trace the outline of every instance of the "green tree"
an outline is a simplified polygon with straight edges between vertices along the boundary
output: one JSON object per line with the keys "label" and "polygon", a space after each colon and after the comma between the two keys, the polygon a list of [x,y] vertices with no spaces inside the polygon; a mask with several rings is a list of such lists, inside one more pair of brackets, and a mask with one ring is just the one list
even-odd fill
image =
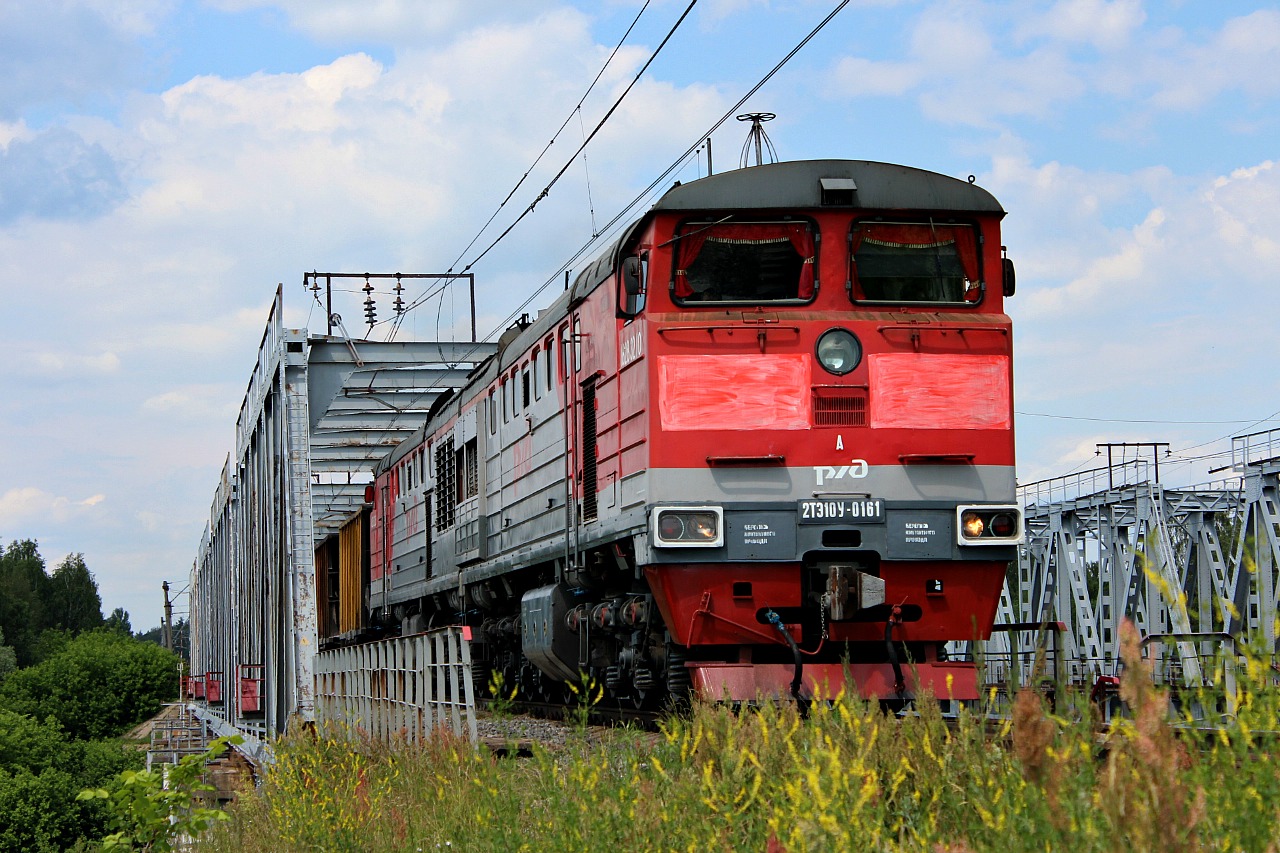
{"label": "green tree", "polygon": [[47,626],[44,609],[49,579],[45,572],[45,565],[34,540],[17,540],[10,543],[0,555],[0,629],[15,652],[18,667],[29,666],[36,662],[35,646],[40,634]]}
{"label": "green tree", "polygon": [[[189,633],[189,626],[186,619],[180,617],[175,620],[171,633],[174,651],[184,658],[189,657],[187,652]],[[162,625],[134,635],[140,640],[162,645],[164,641],[164,629]]]}
{"label": "green tree", "polygon": [[82,782],[66,771],[52,767],[35,774],[26,769],[13,773],[0,770],[0,851],[7,853],[40,853],[73,849],[81,839],[97,837],[106,830],[109,812],[100,802],[77,800],[78,791],[84,786]]}
{"label": "green tree", "polygon": [[111,631],[131,636],[132,632],[129,615],[127,611],[122,608],[117,607],[112,612],[103,622],[104,627]]}
{"label": "green tree", "polygon": [[85,803],[77,798],[77,792],[85,786],[112,785],[122,772],[142,766],[143,754],[134,748],[126,751],[118,741],[67,741],[56,719],[40,720],[0,709],[0,851],[61,850],[72,846],[80,839],[98,838],[107,830],[108,810],[102,803]]}
{"label": "green tree", "polygon": [[178,658],[168,651],[117,632],[96,629],[70,640],[62,652],[36,665],[13,673],[0,688],[0,707],[41,719],[54,717],[70,738],[88,740],[115,736],[158,712],[163,702],[176,697]]}
{"label": "green tree", "polygon": [[50,626],[63,629],[74,635],[102,625],[101,601],[97,583],[84,561],[83,554],[78,553],[69,555],[57,566],[47,585],[45,616]]}
{"label": "green tree", "polygon": [[17,668],[16,658],[16,654],[13,648],[4,644],[4,636],[3,629],[0,627],[0,685],[4,682],[5,678]]}

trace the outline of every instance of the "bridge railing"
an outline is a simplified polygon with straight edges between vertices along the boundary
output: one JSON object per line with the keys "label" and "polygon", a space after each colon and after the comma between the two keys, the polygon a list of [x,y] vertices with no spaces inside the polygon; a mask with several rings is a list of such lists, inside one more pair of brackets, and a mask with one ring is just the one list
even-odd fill
{"label": "bridge railing", "polygon": [[462,627],[450,627],[425,633],[326,650],[316,655],[316,721],[364,733],[378,741],[389,742],[398,738],[413,742],[424,740],[441,728],[474,741],[478,738],[468,630]]}

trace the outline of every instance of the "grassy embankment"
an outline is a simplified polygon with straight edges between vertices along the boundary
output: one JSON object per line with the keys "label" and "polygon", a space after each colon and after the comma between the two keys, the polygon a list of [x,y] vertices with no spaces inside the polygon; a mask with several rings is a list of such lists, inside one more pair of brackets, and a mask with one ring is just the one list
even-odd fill
{"label": "grassy embankment", "polygon": [[[1264,688],[1268,668],[1259,661],[1242,674],[1243,700],[1237,721],[1208,738],[1187,736],[1168,724],[1168,697],[1143,678],[1125,678],[1122,690],[1132,713],[1100,735],[1089,707],[1061,707],[1054,716],[1035,691],[1019,693],[1012,718],[990,731],[985,721],[971,714],[948,726],[933,703],[921,702],[919,716],[898,720],[857,699],[841,696],[803,720],[786,704],[738,714],[722,707],[699,707],[690,717],[667,721],[658,737],[621,731],[605,744],[580,738],[557,752],[536,751],[532,758],[498,758],[446,737],[414,749],[350,743],[328,734],[286,741],[278,749],[278,764],[259,793],[245,795],[228,821],[203,840],[199,850],[504,851],[779,851],[886,850],[959,851],[1277,850],[1280,833],[1280,765],[1267,732],[1280,731],[1280,700]],[[1126,638],[1129,672],[1139,672],[1135,636]]]}

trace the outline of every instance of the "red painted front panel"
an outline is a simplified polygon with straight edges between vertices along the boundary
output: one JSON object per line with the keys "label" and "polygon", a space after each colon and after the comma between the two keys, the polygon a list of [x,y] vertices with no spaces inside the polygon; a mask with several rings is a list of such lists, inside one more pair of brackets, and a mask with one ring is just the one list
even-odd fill
{"label": "red painted front panel", "polygon": [[871,428],[994,430],[1011,429],[1009,357],[1003,355],[906,353],[873,353],[869,358]]}
{"label": "red painted front panel", "polygon": [[[795,668],[784,664],[714,663],[689,663],[692,686],[697,694],[711,700],[751,701],[758,698],[788,698]],[[808,698],[822,697],[834,698],[847,688],[847,678],[863,698],[891,699],[895,697],[893,669],[887,664],[806,664],[803,668],[801,694]],[[902,669],[907,691],[914,695],[927,692],[940,699],[974,700],[980,698],[977,682],[977,671],[974,664],[957,662],[916,663]]]}
{"label": "red painted front panel", "polygon": [[659,394],[662,429],[673,431],[700,430],[808,430],[811,422],[810,407],[811,358],[805,354],[759,355],[664,355],[659,358]]}
{"label": "red painted front panel", "polygon": [[[772,627],[757,620],[757,613],[764,608],[794,607],[800,604],[800,568],[798,564],[780,566],[773,564],[725,564],[648,566],[645,571],[657,604],[676,642],[688,646],[782,642]],[[734,595],[734,583],[750,584],[750,595]]]}
{"label": "red painted front panel", "polygon": [[[784,644],[775,631],[757,617],[762,609],[793,607],[801,604],[800,568],[799,564],[750,564],[729,563],[650,566],[645,570],[657,604],[676,642],[686,646],[704,646],[749,643]],[[886,602],[920,607],[920,619],[904,623],[895,633],[896,640],[928,642],[989,638],[1006,570],[1002,562],[886,562],[881,564]],[[884,622],[828,623],[829,638],[834,641],[883,642]],[[795,640],[813,646],[818,638],[805,636],[799,624],[788,627]],[[943,595],[926,595],[929,580],[942,581]],[[750,585],[749,595],[734,595],[736,583],[741,591]]]}

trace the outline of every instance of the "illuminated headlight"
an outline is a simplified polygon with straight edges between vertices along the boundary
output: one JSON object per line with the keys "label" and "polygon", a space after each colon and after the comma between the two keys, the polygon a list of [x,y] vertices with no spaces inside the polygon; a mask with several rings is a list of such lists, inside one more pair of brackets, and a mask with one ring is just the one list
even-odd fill
{"label": "illuminated headlight", "polygon": [[723,520],[721,507],[655,507],[652,516],[652,544],[656,547],[720,547],[723,543]]}
{"label": "illuminated headlight", "polygon": [[957,537],[960,545],[972,545],[1021,544],[1023,540],[1023,526],[1021,509],[1016,506],[962,506],[957,508]]}
{"label": "illuminated headlight", "polygon": [[825,332],[819,337],[816,347],[816,357],[823,368],[834,375],[844,375],[856,368],[862,358],[862,350],[857,338],[848,330],[841,328],[834,328]]}

